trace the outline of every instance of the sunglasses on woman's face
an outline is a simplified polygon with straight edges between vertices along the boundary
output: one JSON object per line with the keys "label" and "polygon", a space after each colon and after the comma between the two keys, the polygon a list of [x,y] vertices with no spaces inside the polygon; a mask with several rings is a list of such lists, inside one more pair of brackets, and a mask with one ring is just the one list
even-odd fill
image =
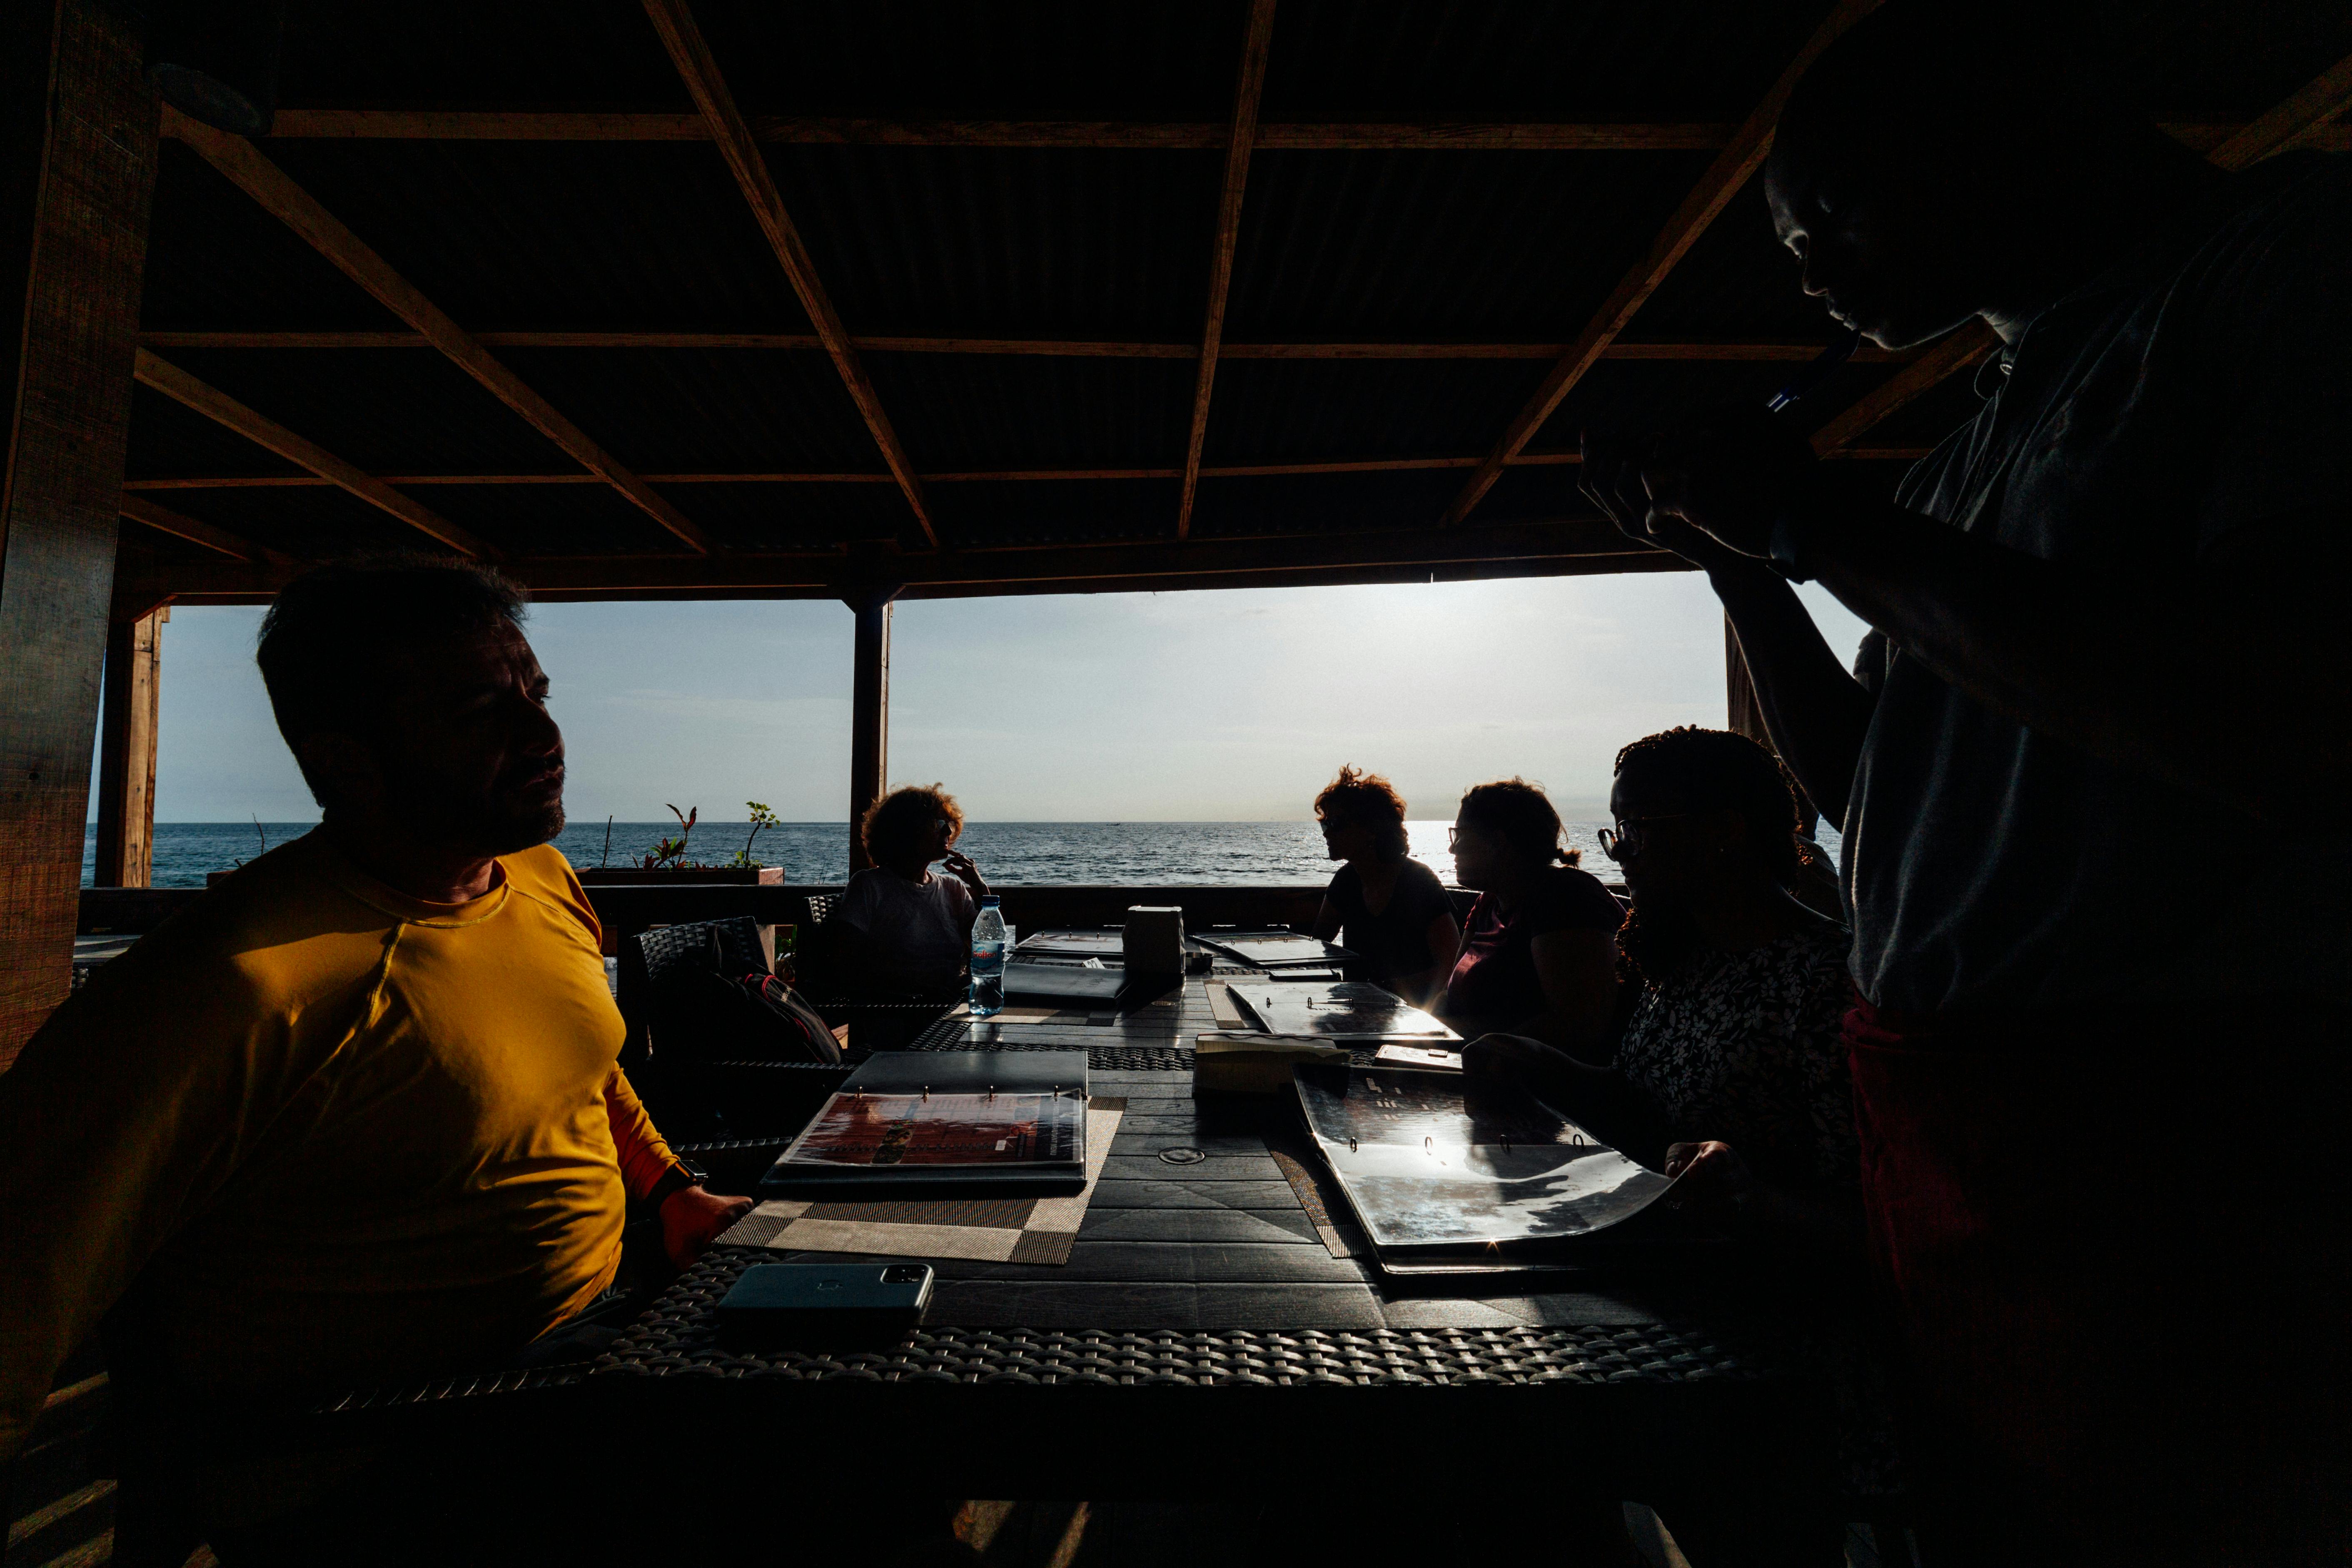
{"label": "sunglasses on woman's face", "polygon": [[1618,820],[1614,829],[1603,828],[1599,830],[1596,837],[1604,855],[1613,862],[1622,862],[1643,852],[1646,842],[1645,829],[1648,824],[1662,821],[1681,819],[1692,814],[1662,814],[1653,816]]}

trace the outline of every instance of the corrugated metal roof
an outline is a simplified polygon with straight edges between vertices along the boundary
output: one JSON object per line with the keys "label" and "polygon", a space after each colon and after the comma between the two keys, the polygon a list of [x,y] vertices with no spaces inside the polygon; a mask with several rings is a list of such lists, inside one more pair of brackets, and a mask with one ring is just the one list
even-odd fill
{"label": "corrugated metal roof", "polygon": [[1268,70],[1265,100],[1267,115],[1339,119],[1390,115],[1507,120],[1738,121],[1745,116],[1825,13],[1821,5],[1773,0],[1727,5],[1717,0],[1478,0],[1453,5],[1404,0],[1282,0]]}
{"label": "corrugated metal roof", "polygon": [[1244,0],[1030,0],[1019,5],[973,5],[965,0],[863,0],[854,5],[793,0],[702,0],[695,16],[746,112],[951,119],[1220,119],[1229,112]]}
{"label": "corrugated metal roof", "polygon": [[[854,335],[1199,342],[1222,151],[769,143],[768,163],[840,316]],[[1703,152],[1259,151],[1251,163],[1224,328],[1227,342],[1571,341],[1710,163]],[[807,332],[807,319],[716,149],[696,142],[263,141],[260,150],[469,330]],[[1265,119],[1738,122],[1827,9],[1826,0],[1282,0],[1262,105]],[[1230,112],[1244,0],[971,5],[961,0],[696,0],[695,14],[747,115],[1223,122]],[[691,104],[635,0],[293,0],[283,74],[288,107],[684,112]],[[884,474],[879,449],[827,356],[813,349],[503,348],[494,352],[620,462],[644,474]],[[868,351],[877,399],[921,472],[1181,468],[1192,416],[1194,361]],[[430,349],[158,348],[157,353],[373,474],[577,473],[578,464]],[[1542,359],[1227,360],[1217,373],[1203,459],[1216,466],[1480,457],[1546,374]],[[152,331],[394,331],[386,310],[185,148],[169,147],[160,167],[142,317]],[[2352,48],[2352,13],[2281,0],[2098,0],[2128,47],[2123,70],[2150,108],[2194,117],[2251,119]],[[1820,306],[1801,297],[1753,185],[1738,194],[1631,322],[1627,341],[1824,342]],[[1202,539],[1427,527],[1447,508],[1468,469],[1203,478],[1192,527]],[[1152,479],[929,483],[942,540],[966,547],[1172,538],[1180,486]],[[662,483],[671,503],[728,548],[790,552],[920,536],[895,483]],[[502,549],[523,553],[676,552],[678,542],[614,489],[594,483],[418,487],[425,502]],[[1793,374],[1791,362],[1608,361],[1582,378],[1529,449],[1571,451],[1585,423],[1652,424],[1715,401],[1757,401]],[[155,492],[174,509],[299,554],[415,539],[404,525],[338,489],[257,488]],[[132,477],[284,476],[290,466],[144,388],[133,397]],[[1578,515],[1572,467],[1510,468],[1475,513],[1479,523]],[[1925,446],[1974,409],[1964,378],[1922,396],[1864,438],[1872,447]],[[1894,374],[1885,363],[1847,366],[1800,415],[1814,426]],[[1888,485],[1900,463],[1849,463],[1856,483]]]}
{"label": "corrugated metal roof", "polygon": [[1580,329],[1706,166],[1708,155],[1695,153],[1269,152],[1254,157],[1234,270],[1230,331],[1238,336],[1287,339],[1338,337],[1564,340]]}

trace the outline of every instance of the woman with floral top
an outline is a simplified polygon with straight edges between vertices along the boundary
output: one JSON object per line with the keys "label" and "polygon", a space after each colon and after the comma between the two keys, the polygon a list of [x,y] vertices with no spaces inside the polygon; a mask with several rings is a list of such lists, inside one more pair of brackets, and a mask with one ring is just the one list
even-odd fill
{"label": "woman with floral top", "polygon": [[1734,1230],[1835,1246],[1859,1245],[1858,1154],[1840,1021],[1850,1002],[1845,929],[1790,896],[1802,875],[1795,801],[1775,759],[1756,742],[1732,732],[1682,727],[1642,739],[1621,751],[1603,848],[1622,868],[1633,908],[1617,940],[1626,970],[1643,988],[1610,1064],[1599,1067],[1526,1038],[1489,1036],[1465,1051],[1465,1068],[1515,1077],[1633,1157],[1685,1179],[1682,1205]]}

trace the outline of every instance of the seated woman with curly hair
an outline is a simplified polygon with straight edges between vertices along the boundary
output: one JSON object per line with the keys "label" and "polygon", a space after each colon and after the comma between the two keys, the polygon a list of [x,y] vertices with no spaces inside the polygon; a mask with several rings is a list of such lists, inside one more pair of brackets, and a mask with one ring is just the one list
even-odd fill
{"label": "seated woman with curly hair", "polygon": [[1386,778],[1344,765],[1336,779],[1318,795],[1314,805],[1329,858],[1345,862],[1328,887],[1313,932],[1324,941],[1336,940],[1368,961],[1371,977],[1418,1005],[1441,989],[1457,956],[1461,932],[1449,898],[1434,872],[1409,856],[1405,802]]}
{"label": "seated woman with curly hair", "polygon": [[[944,995],[961,986],[968,967],[970,934],[978,914],[978,900],[990,891],[974,863],[953,848],[964,824],[956,800],[936,784],[897,788],[868,807],[858,826],[872,868],[853,875],[830,919],[857,933],[852,956],[869,994]],[[934,862],[942,862],[950,876],[938,876],[929,869]]]}
{"label": "seated woman with curly hair", "polygon": [[1643,992],[1607,1068],[1536,1040],[1492,1037],[1465,1050],[1465,1070],[1516,1078],[1637,1160],[1686,1178],[1684,1200],[1732,1227],[1843,1246],[1859,1243],[1858,1148],[1840,1022],[1850,1003],[1846,930],[1790,896],[1803,879],[1795,799],[1775,759],[1758,743],[1734,732],[1682,727],[1636,741],[1619,753],[1604,849],[1623,869],[1633,908],[1616,942]]}

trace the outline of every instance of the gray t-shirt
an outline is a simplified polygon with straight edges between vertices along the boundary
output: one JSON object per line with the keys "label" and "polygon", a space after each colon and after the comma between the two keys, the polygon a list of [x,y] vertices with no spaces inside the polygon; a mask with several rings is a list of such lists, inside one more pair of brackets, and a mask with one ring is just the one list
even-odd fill
{"label": "gray t-shirt", "polygon": [[[2346,584],[2352,521],[2352,160],[2289,153],[2246,173],[2127,260],[2047,309],[1979,384],[1998,384],[1980,413],[1906,476],[1897,503],[2116,585],[2183,596],[2242,566],[2291,563],[2300,583]],[[1843,879],[1854,931],[1853,975],[1873,1003],[1899,1011],[1983,1012],[2296,994],[2352,1001],[2352,820],[2334,800],[2256,822],[2242,808],[2089,754],[1965,696],[1874,633],[1864,645],[1857,671],[1878,693],[1843,830]]]}
{"label": "gray t-shirt", "polygon": [[886,979],[921,990],[951,989],[964,973],[969,961],[969,940],[978,908],[968,888],[959,879],[928,871],[922,883],[914,883],[887,869],[874,867],[853,875],[845,888],[836,916],[863,932],[873,943]]}

